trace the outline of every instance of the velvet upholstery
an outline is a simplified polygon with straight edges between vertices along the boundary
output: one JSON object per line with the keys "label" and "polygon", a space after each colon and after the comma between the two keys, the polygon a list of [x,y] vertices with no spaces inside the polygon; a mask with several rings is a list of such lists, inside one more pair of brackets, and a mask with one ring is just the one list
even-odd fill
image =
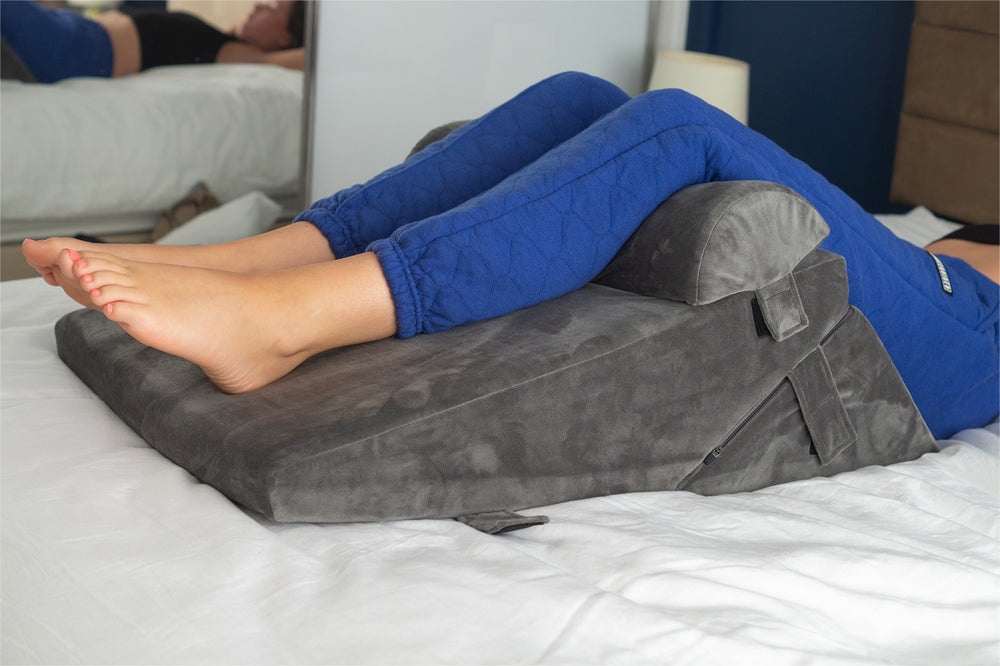
{"label": "velvet upholstery", "polygon": [[698,305],[709,303],[738,292],[763,288],[788,275],[800,259],[822,242],[829,230],[821,216],[807,201],[787,187],[762,181],[737,181],[724,183],[713,182],[689,186],[668,198],[650,215],[596,280],[602,284],[640,293]]}
{"label": "velvet upholstery", "polygon": [[[933,440],[879,340],[863,316],[848,304],[844,259],[815,247],[818,225],[810,208],[792,207],[773,235],[726,242],[730,258],[705,265],[726,266],[727,277],[700,282],[735,292],[698,305],[592,284],[562,297],[491,320],[404,340],[392,339],[330,351],[310,359],[285,378],[256,391],[238,396],[223,394],[193,364],[142,346],[95,310],[70,313],[56,325],[60,355],[79,376],[154,448],[239,503],[278,521],[343,522],[464,516],[494,511],[487,522],[502,531],[518,525],[508,512],[584,497],[634,491],[683,489],[709,494],[749,490],[780,482],[913,458],[933,449]],[[795,267],[777,278],[759,266],[735,271],[760,277],[738,292],[731,282],[732,263],[766,263],[770,239],[802,231],[809,238],[794,245],[800,256],[789,259],[788,243],[772,256]],[[712,204],[686,212],[687,225],[719,220]],[[724,197],[746,184],[718,183],[711,185]],[[640,256],[644,249],[626,246],[621,256]],[[639,233],[629,244],[647,242]]]}

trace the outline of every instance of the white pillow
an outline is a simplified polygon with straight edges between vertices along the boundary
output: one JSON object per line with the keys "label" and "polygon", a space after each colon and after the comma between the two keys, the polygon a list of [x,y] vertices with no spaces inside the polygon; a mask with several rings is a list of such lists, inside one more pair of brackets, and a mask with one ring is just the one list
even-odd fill
{"label": "white pillow", "polygon": [[961,224],[952,222],[936,216],[926,207],[918,206],[903,214],[876,214],[875,217],[899,237],[920,247],[924,247],[934,241],[961,227]]}
{"label": "white pillow", "polygon": [[181,226],[167,233],[156,242],[162,244],[193,246],[226,242],[252,236],[263,232],[278,219],[282,209],[280,205],[262,193],[254,191],[213,209],[196,216]]}

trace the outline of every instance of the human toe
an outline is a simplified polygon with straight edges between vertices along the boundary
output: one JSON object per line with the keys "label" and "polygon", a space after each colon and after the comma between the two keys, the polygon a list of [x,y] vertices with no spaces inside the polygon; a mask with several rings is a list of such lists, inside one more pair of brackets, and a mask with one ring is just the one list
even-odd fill
{"label": "human toe", "polygon": [[139,302],[143,300],[141,293],[130,286],[114,282],[108,283],[96,283],[100,286],[83,285],[88,292],[91,301],[98,307],[103,307],[109,303],[120,302]]}
{"label": "human toe", "polygon": [[72,252],[77,257],[71,264],[73,274],[78,278],[82,279],[85,275],[92,274],[103,271],[106,272],[123,273],[125,269],[123,262],[115,256],[102,253],[87,252],[79,253]]}
{"label": "human toe", "polygon": [[66,275],[75,275],[74,265],[80,259],[79,254],[75,251],[68,248],[63,248],[57,253],[55,267],[62,271]]}

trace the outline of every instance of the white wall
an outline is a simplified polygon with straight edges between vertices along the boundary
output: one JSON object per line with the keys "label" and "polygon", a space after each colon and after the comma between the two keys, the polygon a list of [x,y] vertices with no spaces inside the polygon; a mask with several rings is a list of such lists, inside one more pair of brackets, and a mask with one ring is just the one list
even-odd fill
{"label": "white wall", "polygon": [[[479,1],[325,0],[319,4],[313,114],[310,198],[316,199],[368,178],[401,161],[418,138],[431,128],[449,121],[476,117],[540,79],[564,70],[580,70],[609,79],[633,95],[644,89],[646,52],[649,40],[650,3],[646,0]],[[651,38],[661,42],[664,33],[654,30]]]}
{"label": "white wall", "polygon": [[656,17],[657,22],[655,42],[656,50],[685,50],[688,22],[689,0],[657,0]]}

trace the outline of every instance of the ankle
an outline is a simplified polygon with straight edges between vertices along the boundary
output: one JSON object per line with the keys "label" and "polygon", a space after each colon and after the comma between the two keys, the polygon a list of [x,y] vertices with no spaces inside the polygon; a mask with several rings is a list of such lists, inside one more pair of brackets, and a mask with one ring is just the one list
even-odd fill
{"label": "ankle", "polygon": [[395,308],[378,259],[370,252],[344,259],[313,264],[287,271],[246,276],[263,280],[270,294],[273,307],[275,331],[274,351],[287,357],[310,356],[334,348],[374,341],[392,336],[396,331]]}

